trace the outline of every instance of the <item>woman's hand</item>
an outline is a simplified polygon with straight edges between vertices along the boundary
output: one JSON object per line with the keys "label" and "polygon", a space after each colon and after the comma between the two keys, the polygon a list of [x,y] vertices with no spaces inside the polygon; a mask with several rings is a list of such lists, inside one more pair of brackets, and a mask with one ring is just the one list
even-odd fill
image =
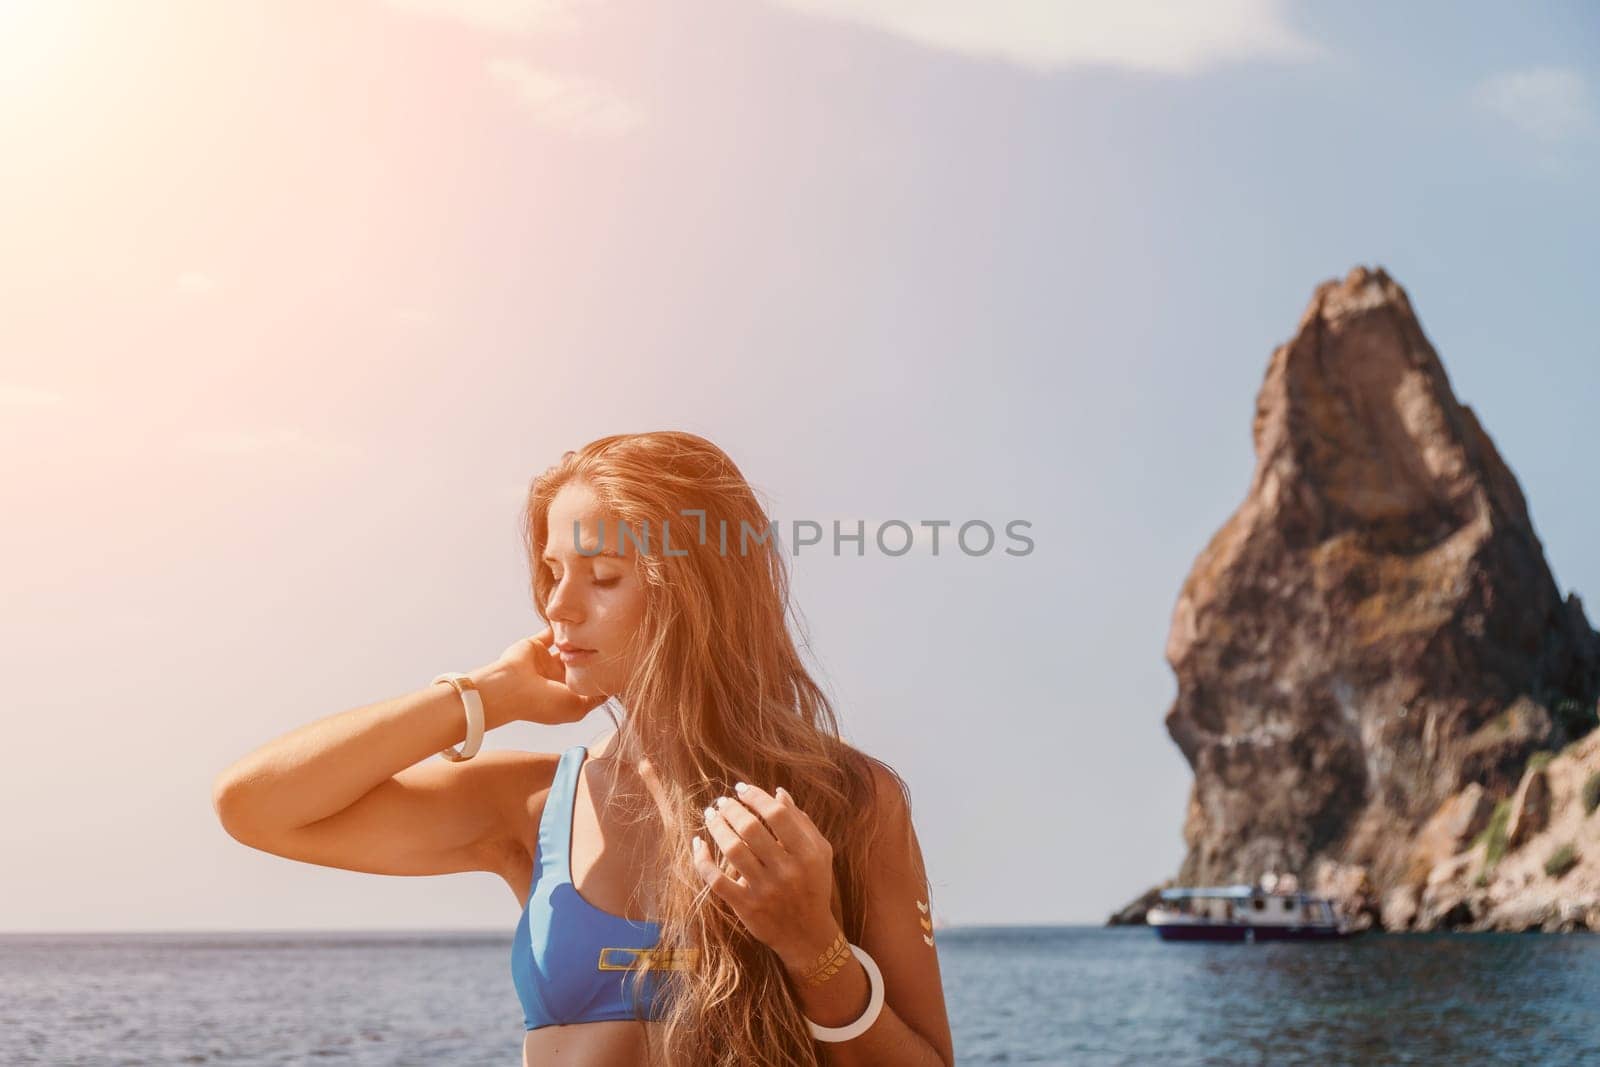
{"label": "woman's hand", "polygon": [[831,907],[833,891],[833,846],[781,785],[774,796],[755,786],[738,783],[735,797],[719,797],[715,806],[706,809],[706,826],[727,864],[726,874],[713,857],[704,840],[697,834],[693,842],[695,869],[713,891],[730,905],[752,935],[775,951],[792,972],[801,972],[830,946],[840,928]]}
{"label": "woman's hand", "polygon": [[521,639],[509,646],[488,670],[490,676],[504,683],[509,718],[550,725],[578,722],[606,700],[605,696],[582,696],[567,686],[565,666],[552,650],[553,628],[547,627],[537,635]]}

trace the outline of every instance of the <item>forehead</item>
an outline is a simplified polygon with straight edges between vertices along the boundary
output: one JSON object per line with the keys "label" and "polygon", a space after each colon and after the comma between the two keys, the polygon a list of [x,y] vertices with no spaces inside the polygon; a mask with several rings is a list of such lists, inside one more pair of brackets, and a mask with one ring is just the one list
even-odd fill
{"label": "forehead", "polygon": [[[593,490],[584,482],[569,482],[558,491],[548,511],[544,558],[548,560],[569,558],[590,559],[618,556],[617,523],[602,511]],[[603,549],[597,557],[594,553],[595,548],[603,544]]]}

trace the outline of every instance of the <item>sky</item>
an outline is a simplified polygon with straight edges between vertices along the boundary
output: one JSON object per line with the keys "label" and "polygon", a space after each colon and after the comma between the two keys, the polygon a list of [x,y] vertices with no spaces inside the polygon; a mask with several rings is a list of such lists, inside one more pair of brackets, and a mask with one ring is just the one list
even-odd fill
{"label": "sky", "polygon": [[[422,688],[439,671],[476,669],[536,629],[517,523],[527,482],[566,451],[605,434],[675,428],[705,435],[728,452],[782,523],[1027,521],[1028,554],[954,552],[802,549],[790,559],[808,657],[852,741],[906,778],[939,923],[1094,923],[1177,868],[1191,774],[1162,725],[1177,686],[1162,653],[1181,581],[1250,484],[1253,401],[1274,347],[1288,340],[1318,282],[1381,265],[1406,289],[1460,399],[1475,409],[1522,486],[1557,584],[1600,606],[1593,457],[1600,452],[1596,165],[1600,134],[1600,15],[1587,3],[1507,5],[838,0],[221,2],[0,0],[0,647],[8,760],[0,781],[0,930],[513,929],[519,905],[498,876],[383,877],[298,864],[238,845],[216,823],[210,786],[227,764],[309,720]],[[496,729],[484,746],[559,751],[610,728],[599,712],[581,724]]]}

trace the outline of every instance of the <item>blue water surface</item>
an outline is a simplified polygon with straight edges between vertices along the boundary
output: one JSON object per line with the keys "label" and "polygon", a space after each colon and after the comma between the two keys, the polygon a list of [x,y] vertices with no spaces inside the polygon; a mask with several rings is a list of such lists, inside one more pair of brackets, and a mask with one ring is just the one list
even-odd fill
{"label": "blue water surface", "polygon": [[[1592,935],[1371,935],[1336,944],[1163,944],[1143,928],[1049,927],[943,928],[936,937],[959,1064],[1161,1065],[1600,1064],[1600,937]],[[509,934],[321,934],[224,934],[0,935],[0,1064],[404,1064],[519,1065],[523,1034],[509,967]]]}

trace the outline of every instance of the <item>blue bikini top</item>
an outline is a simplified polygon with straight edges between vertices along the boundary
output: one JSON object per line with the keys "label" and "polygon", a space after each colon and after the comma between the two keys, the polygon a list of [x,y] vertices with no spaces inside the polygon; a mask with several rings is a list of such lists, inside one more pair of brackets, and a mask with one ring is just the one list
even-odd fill
{"label": "blue bikini top", "polygon": [[[682,966],[688,954],[680,954],[676,961],[657,954],[640,990],[637,969],[661,938],[658,922],[635,920],[599,909],[580,896],[573,885],[570,862],[574,796],[586,748],[580,744],[563,751],[541,816],[532,886],[516,930],[511,959],[513,979],[522,1004],[526,1031],[557,1024],[660,1017],[664,966]],[[642,1014],[635,1012],[634,997],[638,993]]]}

